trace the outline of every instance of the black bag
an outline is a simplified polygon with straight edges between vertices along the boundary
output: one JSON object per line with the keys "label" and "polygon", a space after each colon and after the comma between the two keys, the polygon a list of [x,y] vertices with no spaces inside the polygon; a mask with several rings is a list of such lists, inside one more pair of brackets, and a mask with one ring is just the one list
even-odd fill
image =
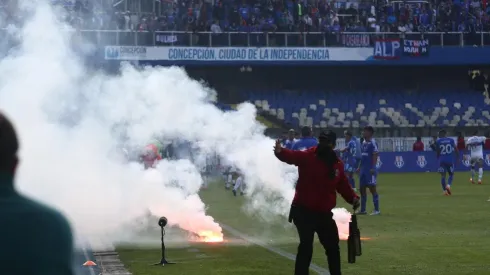
{"label": "black bag", "polygon": [[361,240],[360,232],[357,221],[357,216],[354,214],[352,214],[350,223],[349,224],[348,250],[348,263],[355,263],[356,259],[357,256],[361,256],[362,255],[362,251]]}

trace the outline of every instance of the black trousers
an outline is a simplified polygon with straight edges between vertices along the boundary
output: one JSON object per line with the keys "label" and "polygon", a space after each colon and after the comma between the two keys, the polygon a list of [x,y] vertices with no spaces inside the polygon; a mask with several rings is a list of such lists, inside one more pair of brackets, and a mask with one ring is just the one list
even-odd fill
{"label": "black trousers", "polygon": [[312,259],[313,251],[314,234],[317,233],[320,242],[325,250],[329,268],[330,275],[341,275],[341,264],[338,229],[333,217],[333,213],[321,213],[315,212],[296,206],[292,206],[290,217],[294,223],[297,229],[300,241],[298,248],[295,265],[295,275],[309,275],[309,267]]}

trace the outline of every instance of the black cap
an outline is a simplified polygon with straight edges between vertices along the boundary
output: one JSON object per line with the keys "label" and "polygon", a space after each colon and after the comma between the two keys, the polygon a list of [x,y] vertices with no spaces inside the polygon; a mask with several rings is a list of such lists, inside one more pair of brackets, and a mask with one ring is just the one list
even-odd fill
{"label": "black cap", "polygon": [[304,125],[301,129],[301,135],[304,137],[310,136],[312,135],[312,131],[311,127],[305,126]]}
{"label": "black cap", "polygon": [[368,131],[372,133],[374,133],[374,128],[371,126],[366,126],[365,125],[364,130]]}
{"label": "black cap", "polygon": [[319,142],[324,143],[322,142],[326,142],[328,144],[336,144],[336,141],[337,137],[336,133],[330,130],[325,130],[321,132],[319,136]]}
{"label": "black cap", "polygon": [[19,146],[17,136],[13,126],[11,122],[0,112],[0,165],[4,165],[10,163],[15,160],[16,156]]}

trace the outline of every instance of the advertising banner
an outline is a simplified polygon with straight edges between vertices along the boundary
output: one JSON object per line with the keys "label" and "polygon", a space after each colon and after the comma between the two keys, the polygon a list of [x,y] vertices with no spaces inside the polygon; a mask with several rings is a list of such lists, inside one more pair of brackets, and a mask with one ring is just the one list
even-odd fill
{"label": "advertising banner", "polygon": [[369,47],[371,46],[370,35],[368,34],[342,34],[341,37],[341,41],[343,46],[348,47]]}
{"label": "advertising banner", "polygon": [[415,57],[416,56],[428,56],[429,54],[429,40],[427,39],[421,39],[417,40],[409,39],[404,39],[402,40],[403,46],[403,51],[404,55],[409,56]]}
{"label": "advertising banner", "polygon": [[[105,46],[102,57],[106,60],[127,61],[142,61],[148,65],[160,65],[164,66],[173,65],[250,65],[258,66],[267,65],[304,65],[313,66],[318,65],[322,66],[335,65],[414,65],[467,65],[490,64],[490,47],[429,47],[428,41],[418,40],[383,39],[374,41],[373,48],[367,47],[345,47],[339,48],[329,47],[201,47],[155,46],[150,47],[138,46]],[[161,43],[174,41],[175,37],[161,37]]]}
{"label": "advertising banner", "polygon": [[327,48],[323,47],[311,48],[303,47],[291,48],[287,47],[277,48],[233,47],[145,47],[120,46],[107,46],[105,49],[105,60],[147,60],[170,61],[214,62],[217,63],[242,62],[272,62],[276,63],[289,62],[315,62],[338,61],[364,61],[367,53],[371,51],[369,48]]}
{"label": "advertising banner", "polygon": [[[439,167],[439,163],[435,152],[431,151],[425,151],[421,152],[380,152],[378,158],[377,167],[379,172],[394,173],[419,172],[436,172]],[[471,166],[470,161],[470,156],[467,152],[460,155],[460,156],[458,161],[454,164],[455,171],[469,171]],[[484,170],[490,170],[490,151],[484,151],[483,166]]]}

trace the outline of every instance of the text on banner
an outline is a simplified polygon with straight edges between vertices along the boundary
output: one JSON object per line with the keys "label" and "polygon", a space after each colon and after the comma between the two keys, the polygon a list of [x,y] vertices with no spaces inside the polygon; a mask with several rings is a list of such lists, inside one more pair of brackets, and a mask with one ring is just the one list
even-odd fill
{"label": "text on banner", "polygon": [[428,39],[418,40],[404,39],[403,42],[403,52],[405,55],[412,56],[427,56],[429,53],[429,41]]}
{"label": "text on banner", "polygon": [[373,57],[374,56],[375,59],[398,59],[400,56],[401,46],[400,39],[379,39],[375,41]]}
{"label": "text on banner", "polygon": [[348,47],[370,47],[370,35],[366,34],[342,34],[341,38],[342,40],[342,45]]}
{"label": "text on banner", "polygon": [[205,61],[322,61],[329,60],[329,53],[328,49],[316,48],[204,48],[184,47],[168,48],[168,60],[182,60]]}

